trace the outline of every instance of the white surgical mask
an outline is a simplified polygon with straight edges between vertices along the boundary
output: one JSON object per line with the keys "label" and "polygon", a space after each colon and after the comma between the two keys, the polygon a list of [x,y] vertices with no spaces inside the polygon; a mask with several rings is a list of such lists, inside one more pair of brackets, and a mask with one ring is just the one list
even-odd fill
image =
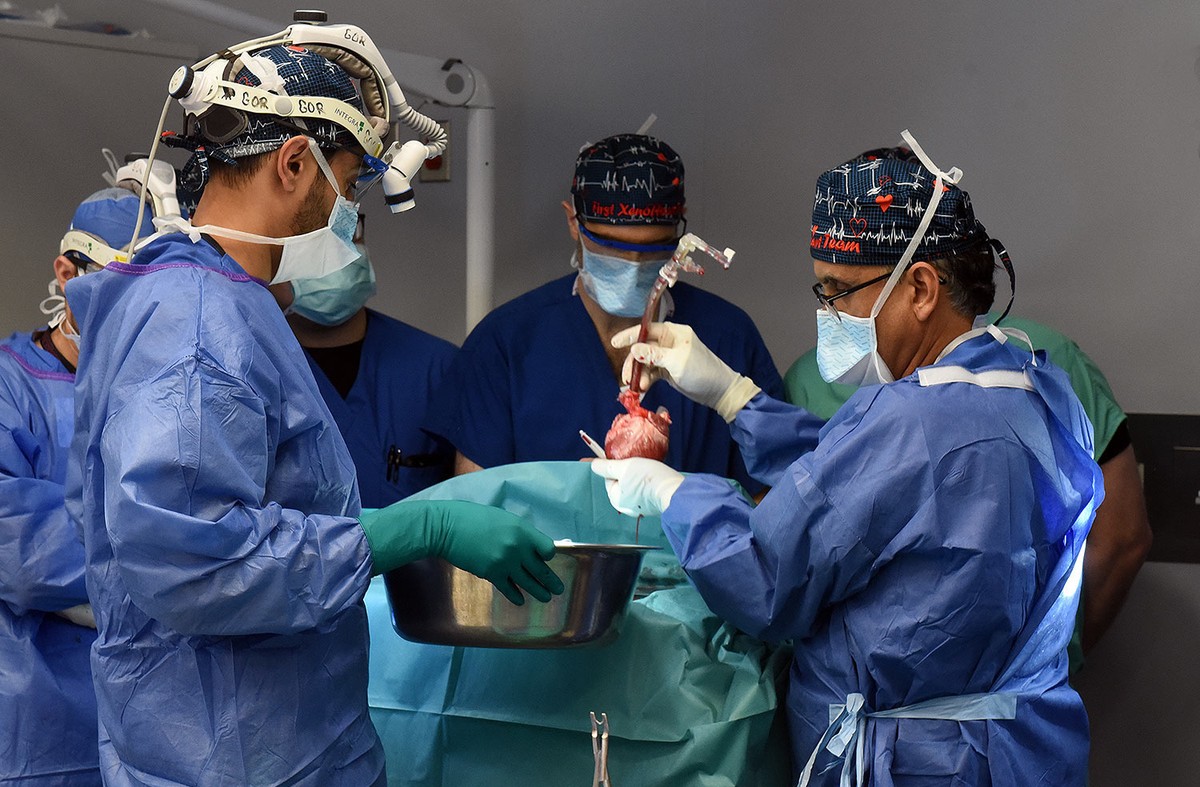
{"label": "white surgical mask", "polygon": [[580,278],[586,292],[607,314],[623,317],[638,317],[644,313],[651,289],[665,260],[649,261],[637,263],[618,257],[595,253],[582,244],[582,262]]}
{"label": "white surgical mask", "polygon": [[907,268],[933,218],[943,193],[942,183],[956,184],[963,174],[957,167],[944,172],[936,167],[906,129],[901,135],[926,168],[935,175],[932,194],[918,227],[872,308],[869,317],[857,317],[839,312],[840,320],[824,308],[817,309],[817,356],[819,372],[826,381],[858,386],[893,382],[894,375],[878,353],[878,341],[876,318]]}
{"label": "white surgical mask", "polygon": [[341,195],[341,190],[325,157],[313,139],[308,137],[308,145],[323,174],[334,190],[336,196],[326,226],[300,235],[277,238],[214,225],[193,226],[180,217],[170,217],[165,220],[155,219],[155,225],[160,231],[177,230],[187,233],[195,241],[203,234],[260,244],[278,245],[283,247],[279,268],[269,284],[275,284],[302,278],[311,279],[326,276],[354,262],[360,255],[353,241],[358,221],[358,206]]}

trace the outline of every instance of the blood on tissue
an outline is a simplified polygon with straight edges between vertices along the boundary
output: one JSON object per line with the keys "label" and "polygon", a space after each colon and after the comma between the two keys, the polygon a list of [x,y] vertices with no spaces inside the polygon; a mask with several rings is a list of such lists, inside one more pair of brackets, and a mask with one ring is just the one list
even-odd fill
{"label": "blood on tissue", "polygon": [[605,452],[610,459],[622,459],[636,457],[648,458],[660,461],[664,460],[669,446],[669,428],[671,421],[668,413],[651,411],[641,406],[638,392],[631,389],[621,392],[618,399],[628,412],[616,416],[605,438]]}

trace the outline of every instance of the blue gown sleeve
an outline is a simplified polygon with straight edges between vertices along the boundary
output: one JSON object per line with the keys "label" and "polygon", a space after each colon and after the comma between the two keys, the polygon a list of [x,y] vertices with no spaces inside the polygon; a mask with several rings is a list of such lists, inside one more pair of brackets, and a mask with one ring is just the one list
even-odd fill
{"label": "blue gown sleeve", "polygon": [[76,529],[69,524],[64,505],[63,484],[36,477],[34,456],[42,449],[34,435],[24,425],[26,417],[7,402],[0,402],[0,598],[19,615],[33,610],[56,611],[87,602],[84,578],[84,552]]}
{"label": "blue gown sleeve", "polygon": [[815,449],[824,421],[805,410],[769,396],[765,390],[755,395],[737,415],[731,425],[731,435],[739,447],[748,472],[752,477],[769,486],[778,484],[790,465],[802,455]]}
{"label": "blue gown sleeve", "polygon": [[755,637],[773,642],[807,635],[823,609],[865,587],[875,556],[861,541],[854,526],[844,521],[821,490],[801,477],[789,478],[772,490],[757,508],[717,476],[696,475],[686,478],[662,517],[664,532],[698,591],[716,614]]}
{"label": "blue gown sleeve", "polygon": [[[1055,483],[1032,472],[1026,447],[1012,439],[949,429],[940,421],[936,432],[899,398],[868,408],[874,390],[841,410],[823,433],[820,447],[798,459],[756,508],[717,478],[700,474],[686,478],[662,515],[663,528],[683,567],[713,611],[754,636],[770,641],[809,636],[831,609],[872,592],[890,594],[864,606],[888,610],[883,618],[871,623],[885,640],[893,630],[911,632],[901,645],[905,653],[927,653],[950,633],[963,641],[987,641],[980,631],[1020,628],[1015,621],[1036,595],[1036,578],[1012,567],[1035,560],[1029,511],[1037,511],[1035,485]],[[929,641],[918,648],[910,637],[924,620]],[[869,591],[871,580],[885,571],[892,580]]]}
{"label": "blue gown sleeve", "polygon": [[[370,582],[371,560],[365,535],[356,519],[344,516],[303,513],[266,500],[265,486],[272,470],[264,403],[243,381],[194,356],[180,360],[144,386],[108,419],[99,443],[106,476],[105,520],[115,559],[134,602],[148,614],[187,635],[289,634],[317,627],[360,602]],[[315,483],[321,483],[319,467],[313,469]]]}

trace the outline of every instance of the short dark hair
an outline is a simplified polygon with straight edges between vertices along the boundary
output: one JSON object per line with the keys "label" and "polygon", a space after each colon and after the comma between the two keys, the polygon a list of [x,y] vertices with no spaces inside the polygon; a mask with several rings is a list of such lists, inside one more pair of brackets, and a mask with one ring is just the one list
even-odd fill
{"label": "short dark hair", "polygon": [[210,174],[212,179],[232,188],[241,188],[248,184],[251,180],[264,166],[275,151],[266,152],[237,158],[235,164],[225,163],[214,157],[209,158]]}
{"label": "short dark hair", "polygon": [[937,259],[928,260],[944,280],[950,302],[955,311],[970,319],[989,311],[995,299],[996,288],[994,273],[996,265],[989,242],[984,238]]}

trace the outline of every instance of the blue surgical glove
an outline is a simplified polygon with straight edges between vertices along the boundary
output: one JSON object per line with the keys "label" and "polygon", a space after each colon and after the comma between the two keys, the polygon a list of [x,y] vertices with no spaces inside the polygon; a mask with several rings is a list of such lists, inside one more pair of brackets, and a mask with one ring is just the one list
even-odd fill
{"label": "blue surgical glove", "polygon": [[523,605],[522,589],[542,603],[563,592],[563,583],[545,563],[555,555],[554,541],[515,515],[498,508],[462,501],[402,501],[382,509],[365,509],[359,519],[372,552],[373,574],[377,575],[410,562],[427,557],[438,557],[491,582],[514,604]]}
{"label": "blue surgical glove", "polygon": [[661,462],[645,458],[632,458],[620,460],[597,459],[590,462],[593,472],[606,480],[606,490],[613,507],[621,513],[633,516],[659,516],[668,506],[674,494],[684,480],[683,475]]}

